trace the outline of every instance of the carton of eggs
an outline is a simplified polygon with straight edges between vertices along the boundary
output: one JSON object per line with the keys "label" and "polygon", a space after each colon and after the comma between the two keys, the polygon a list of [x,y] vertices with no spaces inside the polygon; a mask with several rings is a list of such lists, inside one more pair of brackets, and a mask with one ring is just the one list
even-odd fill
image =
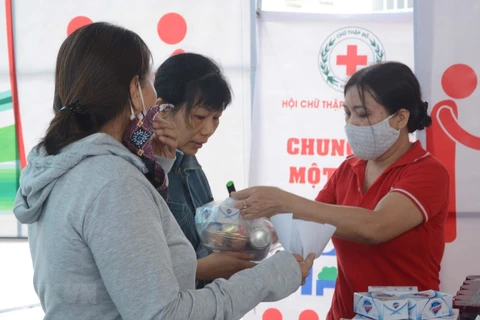
{"label": "carton of eggs", "polygon": [[266,258],[272,247],[279,242],[273,226],[268,219],[243,220],[239,210],[233,207],[233,203],[229,200],[222,203],[212,202],[196,209],[195,223],[197,231],[203,244],[212,252],[231,251],[236,251],[250,253],[254,255],[254,261],[259,261]]}

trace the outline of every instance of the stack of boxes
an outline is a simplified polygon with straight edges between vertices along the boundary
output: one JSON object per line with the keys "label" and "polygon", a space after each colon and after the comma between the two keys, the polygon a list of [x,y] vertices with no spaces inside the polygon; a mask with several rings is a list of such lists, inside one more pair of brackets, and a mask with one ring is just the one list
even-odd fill
{"label": "stack of boxes", "polygon": [[459,310],[461,320],[475,320],[480,318],[480,275],[473,275],[467,277],[454,298],[453,302],[453,306]]}
{"label": "stack of boxes", "polygon": [[452,308],[452,296],[448,294],[431,290],[419,292],[416,287],[370,287],[368,292],[354,294],[354,311],[357,315],[353,319],[399,320],[448,319],[454,320],[458,319],[458,310]]}

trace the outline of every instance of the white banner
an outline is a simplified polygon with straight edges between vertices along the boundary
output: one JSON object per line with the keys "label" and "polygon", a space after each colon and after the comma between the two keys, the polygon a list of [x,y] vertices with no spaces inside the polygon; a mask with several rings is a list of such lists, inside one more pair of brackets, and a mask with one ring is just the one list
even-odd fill
{"label": "white banner", "polygon": [[228,196],[225,186],[227,181],[234,180],[239,189],[247,185],[248,172],[250,119],[250,25],[249,0],[230,1],[218,0],[202,1],[201,6],[192,6],[192,2],[187,0],[165,1],[143,0],[132,6],[132,1],[72,1],[49,0],[40,2],[16,1],[14,10],[16,57],[20,105],[26,150],[27,154],[43,135],[52,116],[55,60],[59,47],[68,34],[87,23],[102,21],[118,24],[134,31],[142,37],[151,50],[157,67],[173,53],[182,51],[199,53],[210,57],[219,62],[231,84],[234,94],[234,101],[221,118],[221,124],[215,135],[199,154],[199,161],[203,166],[210,181],[215,198],[224,198]]}
{"label": "white banner", "polygon": [[[413,27],[411,14],[389,14],[348,16],[262,12],[258,22],[259,52],[252,125],[252,140],[251,185],[274,185],[313,200],[332,173],[350,152],[344,132],[343,87],[347,78],[357,70],[372,63],[387,60],[396,60],[413,66]],[[263,303],[247,315],[244,319],[281,320],[313,320],[324,319],[330,307],[337,272],[335,252],[331,244],[316,261],[311,275],[304,286],[287,299],[277,303]]]}
{"label": "white banner", "polygon": [[429,102],[433,125],[423,134],[417,136],[426,142],[427,149],[447,167],[451,178],[449,218],[447,220],[446,236],[447,244],[441,270],[442,290],[452,293],[457,291],[467,274],[479,273],[480,257],[480,241],[478,241],[478,229],[480,225],[480,205],[478,198],[480,191],[480,170],[478,164],[480,160],[480,91],[478,84],[480,73],[480,59],[479,30],[480,2],[473,0],[458,0],[454,1],[415,1],[415,60],[416,72],[422,86],[425,100]]}

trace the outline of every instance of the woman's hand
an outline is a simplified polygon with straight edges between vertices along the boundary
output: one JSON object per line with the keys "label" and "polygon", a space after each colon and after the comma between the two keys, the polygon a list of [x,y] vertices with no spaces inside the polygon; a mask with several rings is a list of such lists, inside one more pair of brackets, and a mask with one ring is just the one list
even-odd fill
{"label": "woman's hand", "polygon": [[305,260],[299,255],[297,254],[293,254],[299,264],[301,270],[302,276],[302,283],[300,284],[304,285],[307,278],[313,265],[314,259],[315,259],[315,255],[314,253],[310,253]]}
{"label": "woman's hand", "polygon": [[169,159],[174,159],[176,156],[177,143],[178,135],[178,131],[173,123],[167,121],[157,114],[154,119],[153,122],[154,133],[152,141],[152,145],[154,153],[157,156]]}
{"label": "woman's hand", "polygon": [[223,252],[210,254],[210,255],[197,261],[197,269],[196,276],[197,280],[213,280],[220,278],[228,279],[236,273],[245,269],[255,267],[256,263],[250,261],[255,256],[246,253],[229,251],[225,251]]}
{"label": "woman's hand", "polygon": [[237,201],[235,207],[241,210],[242,216],[246,219],[255,219],[263,217],[269,218],[276,214],[284,212],[286,207],[284,204],[291,195],[288,193],[276,187],[252,187],[240,191],[231,193],[231,197]]}

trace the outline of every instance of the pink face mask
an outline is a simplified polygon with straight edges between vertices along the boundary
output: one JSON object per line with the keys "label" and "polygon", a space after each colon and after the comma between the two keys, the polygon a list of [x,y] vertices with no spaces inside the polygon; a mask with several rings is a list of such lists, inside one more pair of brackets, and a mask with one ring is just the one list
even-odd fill
{"label": "pink face mask", "polygon": [[146,166],[148,170],[146,177],[152,184],[162,195],[166,201],[166,196],[163,191],[165,191],[167,187],[167,182],[166,175],[163,169],[155,159],[152,144],[152,139],[154,134],[153,121],[156,115],[161,112],[166,110],[173,109],[174,106],[170,104],[164,104],[145,109],[142,92],[139,84],[139,90],[143,108],[142,112],[135,116],[133,111],[133,107],[130,104],[131,112],[131,120],[125,131],[123,139],[123,144],[133,153],[140,157]]}

